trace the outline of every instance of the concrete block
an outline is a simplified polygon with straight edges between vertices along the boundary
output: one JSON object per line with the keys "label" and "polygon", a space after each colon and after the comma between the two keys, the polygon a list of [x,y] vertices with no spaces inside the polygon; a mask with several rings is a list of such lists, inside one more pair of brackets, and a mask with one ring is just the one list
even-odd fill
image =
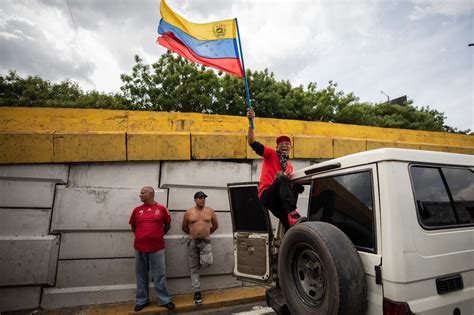
{"label": "concrete block", "polygon": [[16,208],[18,209],[0,208],[0,236],[21,236],[48,235],[51,215],[51,209],[30,209]]}
{"label": "concrete block", "polygon": [[[130,227],[128,223],[132,210],[136,207],[141,204],[139,197],[139,189],[89,188],[58,187],[56,191],[51,231],[54,232],[63,231],[92,230],[122,230],[129,231]],[[166,190],[160,189],[155,189],[155,200],[160,203],[166,206],[167,194]]]}
{"label": "concrete block", "polygon": [[[94,305],[98,304],[122,302],[135,300],[136,284],[126,284],[124,285],[102,286],[94,286],[67,288],[45,288],[43,291],[43,295],[41,301],[41,308],[47,310],[78,306]],[[150,285],[150,296],[155,296],[154,289]]]}
{"label": "concrete block", "polygon": [[[256,135],[256,140],[262,144],[264,145],[275,149],[276,147],[276,139],[277,139],[279,135]],[[260,159],[263,157],[261,157],[255,153],[251,147],[249,146],[247,142],[246,141],[247,146],[246,147],[246,151],[247,159]],[[293,145],[292,149],[289,154],[290,158],[294,158],[294,147]],[[293,136],[289,135],[288,135],[292,141],[294,145],[294,141]]]}
{"label": "concrete block", "polygon": [[61,130],[75,131],[98,130],[126,130],[127,124],[128,112],[121,110],[88,109],[68,108],[52,108],[0,107],[0,130],[47,130],[56,131]]}
{"label": "concrete block", "polygon": [[[95,286],[68,288],[44,288],[41,306],[44,309],[54,309],[66,307],[119,302],[135,300],[136,283],[131,284],[106,286]],[[242,286],[242,282],[236,280],[230,273],[229,275],[209,276],[205,276],[201,277],[201,287],[202,291],[229,288]],[[192,292],[189,278],[177,278],[175,279],[167,279],[168,289],[171,295],[188,293]],[[152,284],[150,284],[149,291],[151,298],[155,298],[156,294]]]}
{"label": "concrete block", "polygon": [[424,143],[420,144],[420,149],[422,150],[435,151],[444,152],[448,152],[448,150],[447,146],[440,145],[426,144],[422,144]]}
{"label": "concrete block", "polygon": [[331,137],[311,136],[294,136],[294,158],[331,158],[334,156],[333,151],[333,140]]}
{"label": "concrete block", "polygon": [[252,159],[251,170],[251,182],[259,182],[262,168],[263,160],[264,159],[254,159],[253,161]]}
{"label": "concrete block", "polygon": [[347,155],[359,152],[366,151],[367,147],[366,140],[357,139],[343,138],[335,138],[333,143],[334,149],[334,157],[338,157]]}
{"label": "concrete block", "polygon": [[158,183],[160,172],[160,162],[116,162],[114,163],[95,163],[75,164],[71,165],[70,176],[70,186],[77,187],[94,187],[117,188],[139,188],[146,186],[158,187]]}
{"label": "concrete block", "polygon": [[191,133],[191,149],[192,159],[244,159],[246,156],[246,148],[247,146],[245,134],[215,133]]}
{"label": "concrete block", "polygon": [[85,132],[79,133],[55,133],[53,137],[54,143],[54,162],[84,162],[107,161],[126,161],[126,145],[125,132],[101,132],[89,133]]}
{"label": "concrete block", "polygon": [[9,133],[2,132],[0,135],[0,164],[5,163],[48,163],[53,162],[53,137],[52,133],[37,133],[33,132],[29,133],[17,133],[7,132]]}
{"label": "concrete block", "polygon": [[413,149],[419,150],[420,148],[420,144],[416,143],[402,142],[397,142],[398,148]]}
{"label": "concrete block", "polygon": [[216,161],[188,161],[186,162],[163,162],[162,167],[162,171],[160,183],[161,187],[182,186],[197,186],[196,190],[204,189],[204,187],[227,187],[228,182],[243,182],[250,181],[250,163],[240,163]]}
{"label": "concrete block", "polygon": [[[192,188],[184,187],[169,187],[168,205],[170,210],[185,210],[196,205],[193,198],[196,191],[201,190],[202,187],[196,187]],[[206,188],[205,192],[208,196],[206,200],[207,205],[215,210],[224,211],[230,210],[227,190],[226,188],[214,189]]]}
{"label": "concrete block", "polygon": [[116,258],[114,259],[97,259],[59,260],[58,262],[56,286],[58,288],[66,288],[77,287],[110,285],[127,284],[135,283],[135,269],[134,258]]}
{"label": "concrete block", "polygon": [[463,154],[474,155],[474,147],[461,147],[461,153]]}
{"label": "concrete block", "polygon": [[61,244],[60,248],[59,259],[97,259],[101,258],[128,257],[134,257],[134,250],[133,246],[134,236],[131,230],[127,232],[70,232],[62,233],[61,238]]}
{"label": "concrete block", "polygon": [[39,307],[40,303],[41,291],[41,287],[5,287],[0,289],[0,312],[15,311],[23,310],[32,309]]}
{"label": "concrete block", "polygon": [[52,208],[53,203],[55,183],[50,181],[6,180],[0,179],[0,207],[8,208],[12,207],[17,208]]}
{"label": "concrete block", "polygon": [[372,150],[382,148],[398,148],[398,144],[397,142],[389,141],[368,140],[367,141],[367,150]]}
{"label": "concrete block", "polygon": [[0,286],[27,285],[37,285],[41,284],[50,285],[54,284],[57,259],[59,244],[59,236],[33,236],[11,237],[6,236],[0,237],[0,267]]}
{"label": "concrete block", "polygon": [[35,165],[21,164],[15,165],[0,165],[0,178],[4,179],[27,180],[33,179],[43,181],[51,181],[57,183],[61,183],[66,184],[68,179],[69,166],[62,164],[39,164]]}
{"label": "concrete block", "polygon": [[190,133],[186,132],[160,133],[154,133],[150,132],[146,133],[127,133],[127,160],[191,160],[191,148]]}
{"label": "concrete block", "polygon": [[[66,260],[59,260],[58,265],[56,287],[61,288],[91,286],[114,285],[131,283],[135,283],[135,259],[133,255],[133,258],[90,259]],[[172,278],[189,276],[189,267],[187,251],[187,238],[180,236],[165,239],[166,267],[166,276]],[[214,254],[214,264],[209,268],[202,270],[202,274],[211,275],[231,273],[233,266],[233,240],[232,235],[217,235],[212,238],[211,243]],[[131,249],[134,245],[130,244]]]}
{"label": "concrete block", "polygon": [[[118,257],[123,258],[134,258],[134,250],[133,246],[134,236],[131,231],[125,231],[123,232],[70,232],[62,233],[59,259],[91,259],[114,258]],[[171,229],[165,236],[166,242],[184,242],[188,236],[181,229],[182,219],[185,212],[171,212],[172,220]],[[213,237],[232,237],[232,222],[229,212],[216,212],[219,224],[219,228],[213,235]]]}
{"label": "concrete block", "polygon": [[[446,150],[445,152],[455,153],[462,154],[469,154],[466,149],[470,149],[469,148],[463,147],[450,146],[446,146]],[[474,148],[472,148],[472,152],[474,152]]]}
{"label": "concrete block", "polygon": [[312,160],[308,159],[291,159],[290,161],[293,165],[295,171],[302,169],[311,165],[315,163]]}

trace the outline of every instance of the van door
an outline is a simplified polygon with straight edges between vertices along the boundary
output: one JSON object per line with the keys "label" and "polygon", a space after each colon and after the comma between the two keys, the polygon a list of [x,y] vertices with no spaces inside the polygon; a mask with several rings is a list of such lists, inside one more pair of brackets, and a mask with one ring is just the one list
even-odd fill
{"label": "van door", "polygon": [[228,191],[233,228],[234,246],[234,268],[233,275],[239,279],[261,282],[271,281],[271,245],[273,238],[271,225],[268,212],[261,204],[258,198],[258,183],[254,182],[250,183],[236,183],[228,184]]}

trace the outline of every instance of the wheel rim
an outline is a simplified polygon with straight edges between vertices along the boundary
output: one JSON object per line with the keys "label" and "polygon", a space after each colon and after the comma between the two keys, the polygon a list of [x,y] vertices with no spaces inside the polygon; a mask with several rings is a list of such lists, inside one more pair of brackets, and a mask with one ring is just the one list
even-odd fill
{"label": "wheel rim", "polygon": [[319,256],[313,249],[308,246],[302,246],[296,249],[292,266],[292,277],[296,285],[297,293],[301,301],[309,307],[314,308],[318,308],[322,303],[324,299],[326,291],[326,283],[327,283],[324,271],[323,265]]}

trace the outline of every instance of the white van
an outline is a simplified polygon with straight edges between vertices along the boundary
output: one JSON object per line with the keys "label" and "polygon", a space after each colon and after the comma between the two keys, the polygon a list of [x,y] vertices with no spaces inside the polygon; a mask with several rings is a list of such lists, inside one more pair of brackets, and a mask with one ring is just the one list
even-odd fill
{"label": "white van", "polygon": [[379,149],[355,154],[315,164],[292,174],[291,182],[305,187],[305,192],[299,196],[298,211],[309,219],[292,227],[285,233],[272,215],[260,205],[257,195],[257,183],[237,183],[228,185],[233,224],[235,261],[234,274],[237,278],[265,284],[267,288],[267,303],[279,314],[474,314],[474,156],[437,152],[401,149]]}

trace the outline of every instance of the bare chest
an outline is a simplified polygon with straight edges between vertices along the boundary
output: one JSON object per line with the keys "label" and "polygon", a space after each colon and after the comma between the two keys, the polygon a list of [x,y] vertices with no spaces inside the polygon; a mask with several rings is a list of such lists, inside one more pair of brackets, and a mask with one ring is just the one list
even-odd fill
{"label": "bare chest", "polygon": [[188,216],[188,219],[190,223],[203,222],[211,222],[212,215],[211,214],[207,209],[199,210],[195,209],[191,209]]}

